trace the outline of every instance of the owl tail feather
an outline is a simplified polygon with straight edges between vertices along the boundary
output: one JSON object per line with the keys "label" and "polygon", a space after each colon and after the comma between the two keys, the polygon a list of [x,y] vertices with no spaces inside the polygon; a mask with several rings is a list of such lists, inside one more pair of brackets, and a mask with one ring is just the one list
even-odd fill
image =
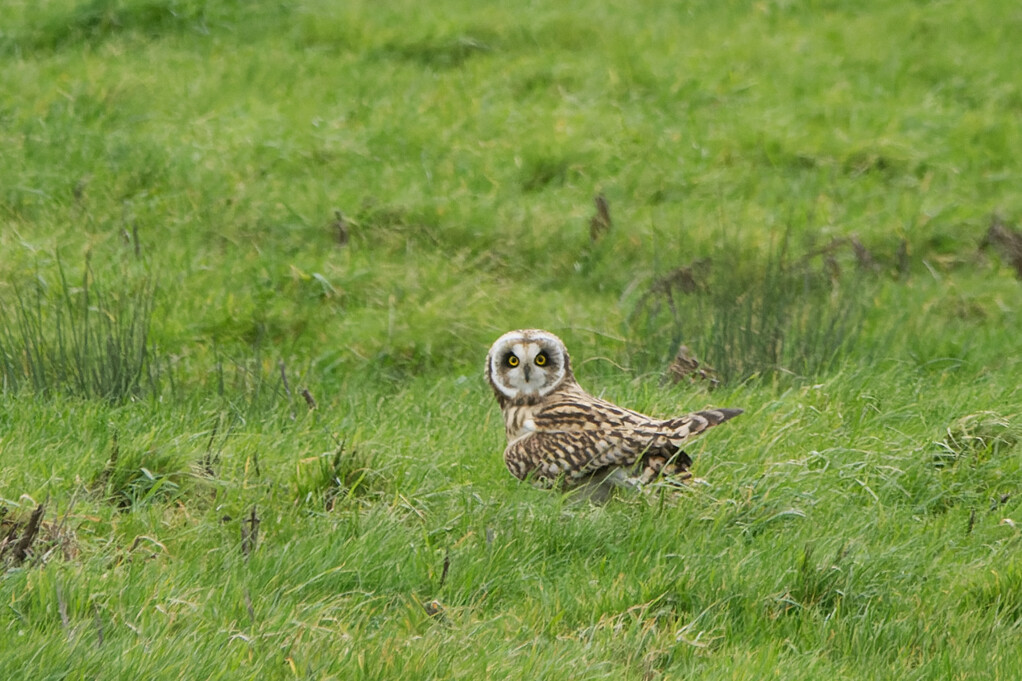
{"label": "owl tail feather", "polygon": [[707,427],[715,426],[743,413],[745,410],[738,408],[720,408],[700,411],[695,413],[695,415],[704,418],[707,422]]}
{"label": "owl tail feather", "polygon": [[674,435],[667,438],[678,448],[672,456],[663,451],[650,452],[643,459],[644,469],[640,477],[641,481],[648,482],[657,477],[672,478],[681,482],[691,477],[689,470],[693,462],[687,453],[680,449],[683,443],[708,429],[743,413],[743,409],[731,408],[722,408],[695,412],[679,418],[665,421],[663,425],[674,431]]}

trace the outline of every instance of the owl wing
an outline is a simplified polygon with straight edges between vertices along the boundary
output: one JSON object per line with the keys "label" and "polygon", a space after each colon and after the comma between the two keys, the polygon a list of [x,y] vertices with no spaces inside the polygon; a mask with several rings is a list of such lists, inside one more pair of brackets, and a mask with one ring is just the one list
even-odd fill
{"label": "owl wing", "polygon": [[738,414],[741,410],[708,410],[666,420],[657,420],[594,398],[581,402],[575,401],[551,405],[534,415],[532,430],[509,444],[505,452],[505,461],[512,474],[521,479],[530,478],[544,484],[552,484],[560,479],[567,488],[580,484],[611,469],[625,467],[641,468],[638,479],[645,483],[662,474],[676,476],[686,473],[692,461],[681,449],[683,443],[701,432]]}
{"label": "owl wing", "polygon": [[569,431],[531,432],[511,442],[504,453],[505,462],[511,473],[520,479],[529,479],[544,485],[551,485],[561,479],[568,486],[576,484],[609,465],[622,466],[634,462],[636,454],[631,447],[622,447],[598,431],[573,430]]}

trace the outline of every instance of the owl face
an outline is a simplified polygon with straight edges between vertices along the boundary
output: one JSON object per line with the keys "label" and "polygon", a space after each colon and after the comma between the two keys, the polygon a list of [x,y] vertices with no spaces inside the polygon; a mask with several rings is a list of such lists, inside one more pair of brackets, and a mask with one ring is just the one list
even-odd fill
{"label": "owl face", "polygon": [[571,375],[569,357],[563,342],[555,335],[546,331],[530,329],[508,332],[496,340],[487,355],[486,374],[488,380],[498,395],[513,400],[543,397],[557,388]]}

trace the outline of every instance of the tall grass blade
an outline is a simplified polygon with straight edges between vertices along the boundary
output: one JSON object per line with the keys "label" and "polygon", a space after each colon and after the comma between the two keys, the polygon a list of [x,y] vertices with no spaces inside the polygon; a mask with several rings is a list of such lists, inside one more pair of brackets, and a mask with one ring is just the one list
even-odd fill
{"label": "tall grass blade", "polygon": [[44,395],[60,393],[118,401],[139,395],[144,387],[155,390],[159,383],[159,367],[150,361],[149,338],[155,295],[155,281],[148,277],[135,284],[126,283],[120,291],[99,286],[90,267],[86,266],[80,287],[72,286],[60,267],[57,290],[53,292],[42,278],[37,279],[30,292],[15,286],[12,301],[0,301],[0,368],[3,390],[12,392],[25,389]]}

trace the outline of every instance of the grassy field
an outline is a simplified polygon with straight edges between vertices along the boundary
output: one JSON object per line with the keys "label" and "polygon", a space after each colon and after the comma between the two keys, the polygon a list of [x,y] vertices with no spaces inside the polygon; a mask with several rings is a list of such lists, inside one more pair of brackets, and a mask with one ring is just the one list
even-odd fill
{"label": "grassy field", "polygon": [[[59,679],[1018,679],[1022,672],[1022,292],[1011,250],[1022,212],[1022,93],[1014,44],[1022,28],[1017,2],[465,2],[114,0],[0,1],[0,678]],[[703,485],[621,494],[599,508],[516,482],[503,467],[503,422],[481,372],[488,345],[506,329],[546,327],[566,340],[582,386],[624,405],[663,416],[716,404],[747,410],[690,449]],[[666,380],[680,342],[717,371],[719,384]],[[593,222],[597,194],[609,202],[611,223]]]}

